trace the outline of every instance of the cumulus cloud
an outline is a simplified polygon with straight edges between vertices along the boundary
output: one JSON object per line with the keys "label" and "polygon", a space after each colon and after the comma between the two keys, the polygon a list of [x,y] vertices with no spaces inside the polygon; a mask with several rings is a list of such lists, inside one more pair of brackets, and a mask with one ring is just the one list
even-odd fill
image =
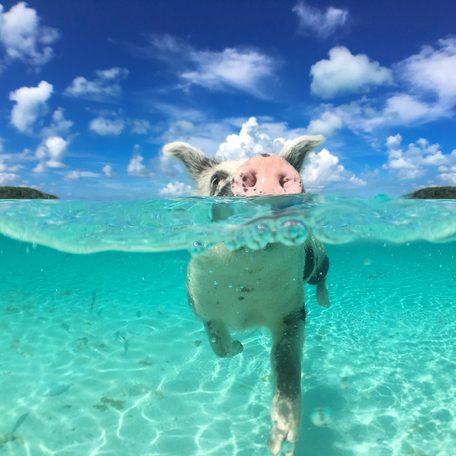
{"label": "cumulus cloud", "polygon": [[135,144],[133,154],[129,162],[127,169],[128,174],[132,176],[147,177],[151,175],[150,170],[143,164],[144,158],[141,154],[139,146]]}
{"label": "cumulus cloud", "polygon": [[329,59],[325,60],[320,60],[311,67],[310,73],[312,77],[311,88],[312,93],[322,98],[327,99],[341,95],[350,93],[366,91],[370,87],[392,83],[392,74],[391,70],[381,66],[377,61],[372,61],[364,54],[353,55],[347,48],[340,46],[332,48],[329,52]]}
{"label": "cumulus cloud", "polygon": [[92,172],[90,171],[72,170],[65,175],[65,179],[72,180],[78,180],[82,178],[95,178],[100,177],[99,173]]}
{"label": "cumulus cloud", "polygon": [[401,179],[408,180],[415,180],[419,178],[436,176],[442,181],[453,182],[453,172],[456,165],[456,153],[444,154],[441,150],[439,144],[431,144],[427,139],[421,138],[416,141],[405,146],[402,143],[402,138],[400,134],[387,137],[386,144],[388,155],[387,163],[382,167],[388,170]]}
{"label": "cumulus cloud", "polygon": [[192,189],[192,187],[182,182],[178,181],[173,181],[175,182],[169,182],[164,188],[160,189],[159,193],[160,195],[169,196],[175,196],[187,194],[191,193]]}
{"label": "cumulus cloud", "polygon": [[257,154],[271,152],[274,146],[272,138],[267,134],[265,130],[260,127],[255,117],[251,117],[247,121],[243,123],[239,133],[228,135],[223,143],[219,147],[216,154],[217,157],[222,159],[235,160],[244,159]]}
{"label": "cumulus cloud", "polygon": [[15,104],[11,112],[11,122],[16,129],[24,133],[29,132],[39,118],[47,112],[47,102],[53,91],[53,86],[46,81],[42,81],[35,87],[22,87],[9,94],[9,99],[15,102]]}
{"label": "cumulus cloud", "polygon": [[[12,173],[8,173],[0,171],[0,185],[9,185],[13,183],[19,179],[19,176],[16,174]],[[1,168],[1,162],[0,164],[0,170]]]}
{"label": "cumulus cloud", "polygon": [[28,7],[25,2],[20,2],[15,5],[5,12],[3,7],[0,3],[0,44],[4,49],[8,60],[20,60],[32,65],[39,66],[44,64],[50,60],[53,56],[53,51],[50,45],[56,41],[59,36],[58,30],[41,25],[41,21],[35,9]]}
{"label": "cumulus cloud", "polygon": [[180,88],[186,89],[193,85],[199,86],[212,90],[237,90],[258,97],[265,98],[267,94],[264,88],[265,83],[271,78],[277,65],[273,58],[257,50],[250,48],[241,48],[231,47],[218,51],[198,49],[170,35],[150,35],[147,48],[139,48],[139,54],[145,57],[160,58],[177,69],[177,75],[181,82]]}
{"label": "cumulus cloud", "polygon": [[318,191],[329,188],[334,188],[339,186],[344,187],[357,187],[366,185],[366,182],[347,170],[339,161],[338,157],[325,148],[318,152],[311,153],[306,163],[302,172],[302,177],[305,188],[312,191]]}
{"label": "cumulus cloud", "polygon": [[439,173],[440,171],[439,177],[442,182],[448,185],[456,185],[456,165],[450,167],[448,166],[443,166],[439,168]]}
{"label": "cumulus cloud", "polygon": [[[371,133],[376,129],[386,126],[413,126],[428,123],[440,119],[453,117],[456,104],[456,80],[453,76],[456,71],[456,38],[447,38],[438,41],[435,46],[426,46],[418,53],[407,58],[393,66],[398,91],[387,96],[368,97],[364,96],[358,100],[337,106],[324,105],[323,109],[340,117],[344,126],[353,130]],[[317,86],[317,92],[324,95],[335,95],[338,84],[331,85],[331,73],[327,73],[329,77],[325,79],[323,71],[319,80],[322,84]],[[340,67],[340,73],[344,79],[346,72]],[[314,66],[324,62],[330,62],[332,59],[319,61]],[[386,77],[387,73],[380,73],[385,75],[385,83],[390,82]],[[338,81],[337,71],[334,71],[335,80]],[[368,64],[373,63],[365,60]]]}
{"label": "cumulus cloud", "polygon": [[192,70],[182,72],[180,76],[183,80],[191,84],[196,85],[215,90],[230,88],[246,92],[260,97],[264,96],[259,87],[263,80],[272,76],[274,65],[272,59],[266,55],[254,50],[246,49],[242,50],[234,48],[227,48],[220,52],[210,51],[197,51],[193,52],[192,60],[194,65]]}
{"label": "cumulus cloud", "polygon": [[328,111],[324,111],[319,118],[311,120],[311,121],[307,127],[307,131],[311,134],[322,134],[326,137],[333,135],[335,132],[343,127],[343,121],[342,117],[334,112]]}
{"label": "cumulus cloud", "polygon": [[103,174],[107,177],[109,177],[111,178],[116,176],[116,174],[114,171],[112,166],[108,164],[106,165],[104,165],[102,169]]}
{"label": "cumulus cloud", "polygon": [[449,38],[439,40],[436,47],[430,46],[426,46],[422,48],[421,52],[406,59],[398,65],[398,69],[404,79],[416,90],[434,94],[438,97],[441,103],[451,103],[453,106],[456,102],[456,38]]}
{"label": "cumulus cloud", "polygon": [[294,6],[293,11],[298,16],[299,24],[299,31],[306,35],[314,35],[320,38],[325,38],[331,35],[348,23],[349,13],[347,9],[343,9],[330,6],[324,10],[318,8],[310,5],[304,1],[300,1]]}
{"label": "cumulus cloud", "polygon": [[128,69],[117,67],[104,70],[97,70],[95,73],[95,77],[93,80],[89,80],[82,76],[76,77],[68,87],[66,88],[64,93],[69,96],[82,98],[86,98],[97,101],[103,101],[119,97],[122,91],[121,86],[121,82],[127,78],[129,73]]}
{"label": "cumulus cloud", "polygon": [[54,136],[67,134],[71,129],[73,125],[73,122],[65,118],[64,112],[62,108],[58,108],[53,112],[51,121],[50,125],[42,129],[41,134],[44,136]]}
{"label": "cumulus cloud", "polygon": [[90,130],[99,135],[106,136],[117,136],[121,134],[125,127],[125,123],[121,118],[114,119],[110,119],[100,116],[91,120],[89,127]]}
{"label": "cumulus cloud", "polygon": [[402,93],[389,97],[386,101],[382,116],[385,118],[385,123],[400,125],[405,125],[415,123],[427,122],[441,117],[446,115],[446,107],[438,103],[431,103],[424,101],[405,93]]}
{"label": "cumulus cloud", "polygon": [[32,170],[36,173],[40,173],[45,172],[47,168],[61,168],[66,166],[63,162],[69,142],[59,136],[50,136],[52,137],[45,138],[36,150],[36,157],[39,161],[38,165]]}
{"label": "cumulus cloud", "polygon": [[15,172],[18,168],[18,167],[9,163],[6,156],[2,155],[3,149],[3,143],[0,137],[0,185],[8,185],[13,183],[19,179],[19,176]]}

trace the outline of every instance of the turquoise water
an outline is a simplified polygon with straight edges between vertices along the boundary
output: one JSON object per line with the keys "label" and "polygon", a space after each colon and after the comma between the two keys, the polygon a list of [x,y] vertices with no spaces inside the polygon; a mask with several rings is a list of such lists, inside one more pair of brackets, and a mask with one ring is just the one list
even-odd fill
{"label": "turquoise water", "polygon": [[266,329],[252,329],[236,335],[244,344],[244,353],[228,360],[214,356],[199,320],[192,313],[186,301],[185,278],[189,257],[221,241],[229,247],[259,248],[266,242],[301,243],[309,230],[326,243],[331,265],[328,282],[332,306],[328,310],[317,306],[314,288],[306,285],[307,318],[302,380],[302,423],[296,456],[449,456],[455,454],[456,442],[456,202],[392,200],[382,196],[371,200],[355,200],[321,197],[310,200],[290,199],[239,200],[225,205],[216,200],[198,198],[126,202],[0,201],[0,256],[2,276],[0,283],[0,455],[208,455],[265,456],[272,388],[269,360],[270,339]]}

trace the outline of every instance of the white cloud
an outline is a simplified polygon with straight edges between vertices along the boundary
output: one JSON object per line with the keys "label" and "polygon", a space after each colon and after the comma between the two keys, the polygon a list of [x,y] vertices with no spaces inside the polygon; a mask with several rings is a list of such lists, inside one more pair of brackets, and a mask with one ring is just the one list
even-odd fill
{"label": "white cloud", "polygon": [[66,88],[64,93],[69,96],[87,98],[98,101],[108,100],[120,96],[122,91],[121,88],[120,83],[128,77],[129,71],[124,68],[115,67],[105,70],[97,70],[95,73],[96,77],[92,80],[89,80],[82,76],[76,77],[68,87]]}
{"label": "white cloud", "polygon": [[297,14],[299,21],[299,29],[301,33],[308,35],[315,35],[321,38],[325,38],[334,33],[345,25],[349,18],[349,14],[348,10],[334,7],[329,7],[325,10],[322,10],[310,5],[303,1],[300,1],[294,6],[293,11]]}
{"label": "white cloud", "polygon": [[311,134],[322,134],[326,137],[330,136],[343,127],[343,120],[340,116],[333,112],[329,111],[324,111],[318,119],[315,119],[310,122],[306,130]]}
{"label": "white cloud", "polygon": [[61,168],[66,166],[63,162],[69,142],[59,136],[51,136],[44,139],[36,151],[36,156],[39,160],[39,164],[32,170],[36,173],[40,173],[45,172],[47,168]]}
{"label": "white cloud", "polygon": [[243,123],[239,133],[228,135],[223,143],[219,147],[216,154],[216,157],[228,160],[235,160],[244,159],[257,154],[271,152],[274,145],[273,140],[267,133],[264,128],[261,128],[255,117],[250,117],[247,121]]}
{"label": "white cloud", "polygon": [[414,180],[432,175],[437,175],[442,180],[452,181],[452,165],[456,165],[456,157],[451,154],[444,154],[440,149],[439,144],[430,144],[428,140],[422,138],[413,143],[408,144],[406,148],[402,144],[402,139],[401,135],[397,134],[387,138],[386,143],[388,154],[388,162],[382,167],[388,170],[401,179],[410,180]]}
{"label": "white cloud", "polygon": [[312,77],[311,88],[312,93],[322,98],[327,99],[345,94],[364,91],[373,86],[388,84],[392,82],[392,75],[391,70],[381,66],[378,62],[372,61],[364,54],[353,55],[347,48],[341,46],[332,48],[329,52],[329,59],[319,61],[312,66],[310,72]]}
{"label": "white cloud", "polygon": [[143,57],[160,58],[177,69],[177,74],[182,83],[179,88],[186,89],[194,84],[212,90],[237,90],[261,98],[266,98],[267,94],[263,85],[271,78],[277,65],[276,61],[269,56],[255,49],[230,47],[220,51],[204,50],[198,49],[170,35],[150,35],[149,40],[149,47],[136,49]]}
{"label": "white cloud", "polygon": [[359,100],[337,106],[322,105],[322,109],[326,112],[331,113],[340,118],[343,126],[357,132],[362,132],[371,134],[376,129],[387,126],[410,126],[418,125],[433,121],[440,118],[449,116],[449,112],[442,106],[437,103],[430,103],[423,101],[405,93],[399,93],[389,97],[385,100],[377,99],[368,99],[364,97]]}
{"label": "white cloud", "polygon": [[395,149],[399,148],[402,142],[402,136],[399,134],[397,134],[393,136],[389,136],[386,141],[386,145],[388,149]]}
{"label": "white cloud", "polygon": [[98,173],[87,171],[73,170],[71,171],[65,175],[65,179],[72,180],[78,180],[82,178],[95,178],[100,177],[100,174]]}
{"label": "white cloud", "polygon": [[122,119],[108,119],[102,116],[95,118],[90,122],[89,127],[90,130],[99,135],[106,136],[117,136],[121,134],[124,128],[125,124]]}
{"label": "white cloud", "polygon": [[[182,115],[181,117],[177,116],[178,120],[172,120],[167,130],[157,141],[161,144],[173,141],[183,141],[189,143],[202,150],[209,155],[214,155],[220,144],[233,130],[233,128],[239,128],[242,123],[242,120],[228,118],[210,122],[203,117],[193,116],[188,116]],[[187,120],[192,118],[196,120]]]}
{"label": "white cloud", "polygon": [[11,123],[21,132],[29,132],[38,119],[47,112],[47,102],[53,91],[53,86],[46,81],[42,81],[35,87],[22,87],[9,94],[9,99],[15,102],[14,106],[11,113]]}
{"label": "white cloud", "polygon": [[[443,118],[450,118],[454,116],[454,109],[456,105],[456,80],[453,76],[456,72],[456,38],[446,38],[438,41],[437,46],[426,46],[418,53],[394,65],[396,83],[400,84],[397,92],[386,97],[376,97],[368,99],[364,97],[359,100],[333,107],[325,105],[323,109],[340,117],[346,127],[356,131],[371,133],[375,129],[386,126],[413,126],[427,123]],[[321,90],[323,94],[331,95],[338,85],[331,82],[331,77],[324,79],[324,71],[321,75],[322,88],[318,86],[317,91]],[[341,67],[340,74],[345,78],[346,71]],[[338,77],[335,70],[334,74],[337,81]],[[331,62],[328,60],[320,62]]]}
{"label": "white cloud", "polygon": [[1,171],[1,162],[0,164],[0,185],[9,185],[13,183],[19,179],[19,177],[17,174],[4,172]]}
{"label": "white cloud", "polygon": [[20,2],[15,5],[5,12],[3,7],[0,3],[0,45],[4,47],[6,54],[8,60],[21,60],[32,65],[42,65],[49,61],[53,56],[53,51],[50,46],[58,37],[59,35],[56,29],[40,25],[41,21],[35,9],[29,8],[25,2]]}
{"label": "white cloud", "polygon": [[143,163],[144,157],[140,154],[140,150],[138,145],[134,146],[133,154],[128,165],[127,170],[128,174],[132,176],[147,177],[151,175],[151,173]]}
{"label": "white cloud", "polygon": [[107,164],[108,165],[103,166],[102,171],[105,176],[110,178],[115,176],[116,174],[113,169],[111,165]]}
{"label": "white cloud", "polygon": [[192,192],[192,187],[182,182],[178,181],[173,181],[175,182],[169,182],[164,188],[160,189],[159,193],[160,195],[169,196],[176,196],[181,195],[188,194]]}
{"label": "white cloud", "polygon": [[130,127],[131,133],[139,135],[144,135],[149,133],[152,127],[149,121],[144,119],[132,119],[130,122]]}
{"label": "white cloud", "polygon": [[448,185],[456,185],[456,164],[455,166],[447,167],[443,167],[439,168],[440,173],[439,177],[442,182]]}
{"label": "white cloud", "polygon": [[223,89],[234,89],[246,92],[259,97],[264,97],[265,95],[259,87],[264,80],[272,75],[274,67],[273,61],[270,57],[255,50],[230,48],[227,48],[220,52],[210,51],[193,51],[192,55],[193,69],[181,73],[180,76],[183,80],[191,84],[201,86],[210,89],[218,90]]}
{"label": "white cloud", "polygon": [[404,79],[416,90],[434,94],[439,98],[441,103],[454,105],[456,102],[456,38],[446,38],[438,41],[438,47],[427,46],[423,47],[420,53],[413,55],[402,62],[398,65],[398,69]]}
{"label": "white cloud", "polygon": [[12,165],[8,162],[6,155],[2,155],[3,149],[3,142],[0,137],[0,185],[8,185],[18,180],[19,176],[13,172],[18,169],[18,166]]}
{"label": "white cloud", "polygon": [[54,136],[67,134],[73,126],[73,122],[65,118],[64,112],[62,108],[59,108],[53,112],[52,117],[51,123],[49,126],[42,129],[41,134],[44,136]]}
{"label": "white cloud", "polygon": [[407,94],[397,94],[387,99],[384,108],[383,115],[388,124],[405,125],[413,123],[427,122],[441,117],[446,115],[446,109],[438,103],[437,104],[427,103]]}
{"label": "white cloud", "polygon": [[313,191],[320,191],[323,189],[333,188],[338,186],[347,187],[357,187],[366,185],[366,182],[345,169],[343,165],[339,163],[339,159],[325,148],[316,153],[311,153],[302,171],[302,177],[305,189]]}

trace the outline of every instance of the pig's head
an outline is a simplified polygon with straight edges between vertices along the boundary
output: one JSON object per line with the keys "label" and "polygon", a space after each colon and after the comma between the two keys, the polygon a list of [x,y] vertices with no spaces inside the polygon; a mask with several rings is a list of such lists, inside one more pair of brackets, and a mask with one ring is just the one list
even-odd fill
{"label": "pig's head", "polygon": [[304,187],[299,174],[308,153],[323,142],[323,135],[316,136],[301,136],[287,144],[278,155],[266,154],[255,156],[247,160],[230,160],[222,161],[205,156],[201,151],[183,142],[175,142],[167,144],[164,148],[164,153],[178,158],[185,166],[196,185],[198,196],[250,196],[296,194],[304,192]]}

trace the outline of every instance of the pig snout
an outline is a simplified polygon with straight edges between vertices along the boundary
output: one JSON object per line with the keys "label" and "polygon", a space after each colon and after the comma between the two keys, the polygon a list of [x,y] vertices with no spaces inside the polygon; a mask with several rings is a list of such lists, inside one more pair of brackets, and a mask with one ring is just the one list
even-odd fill
{"label": "pig snout", "polygon": [[237,171],[232,181],[231,189],[234,196],[248,196],[271,195],[294,194],[303,192],[301,179],[296,169],[285,160],[277,156],[256,156],[243,163]]}

